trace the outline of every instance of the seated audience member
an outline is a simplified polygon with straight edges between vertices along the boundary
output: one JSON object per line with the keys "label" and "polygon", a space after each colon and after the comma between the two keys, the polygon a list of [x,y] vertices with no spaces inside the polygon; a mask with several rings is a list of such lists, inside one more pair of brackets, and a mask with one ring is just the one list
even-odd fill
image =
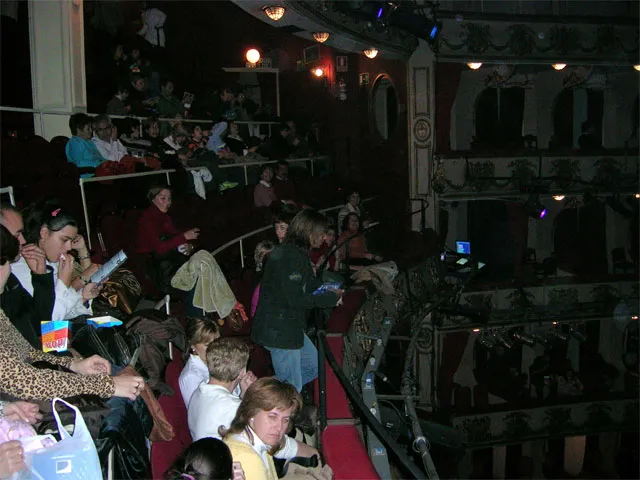
{"label": "seated audience member", "polygon": [[329,225],[326,232],[323,237],[323,244],[318,248],[312,248],[309,255],[317,275],[323,273],[317,270],[321,268],[331,271],[336,271],[336,261],[335,252],[332,250],[336,244],[336,233],[334,225]]}
{"label": "seated audience member", "polygon": [[[292,423],[292,419],[302,406],[302,398],[292,385],[273,378],[261,378],[254,382],[247,390],[228,429],[221,431],[224,441],[230,448],[234,462],[240,463],[247,479],[258,480],[276,480],[277,476],[273,460],[273,456],[288,458],[293,458],[285,454],[292,440],[286,434]],[[298,442],[298,450],[294,456],[312,457],[317,454],[317,450]]]}
{"label": "seated audience member", "polygon": [[295,215],[296,214],[286,211],[282,211],[275,216],[274,223],[274,230],[279,244],[281,244],[284,240],[286,236],[289,226]]}
{"label": "seated audience member", "polygon": [[[26,245],[23,249],[32,244],[44,253],[47,267],[52,270],[55,281],[54,290],[55,300],[50,320],[62,320],[71,319],[81,315],[92,315],[91,302],[99,294],[101,287],[88,281],[95,269],[90,263],[84,240],[79,244],[77,222],[66,210],[49,201],[42,201],[28,208],[24,220],[24,238]],[[32,297],[35,293],[32,271],[24,255],[12,267],[12,271],[22,286]],[[82,254],[82,261],[85,266],[89,261],[89,267],[80,277],[80,282],[73,283],[75,261],[70,252],[74,248],[82,249],[81,244],[85,250]]]}
{"label": "seated audience member", "polygon": [[152,154],[156,154],[160,155],[164,152],[166,145],[160,135],[160,124],[157,118],[152,116],[144,119],[142,123],[143,131],[143,140],[149,141],[151,145],[149,150]]}
{"label": "seated audience member", "polygon": [[224,137],[224,141],[231,152],[238,156],[238,157],[246,155],[248,152],[252,152],[256,151],[257,147],[249,147],[246,141],[241,137],[239,133],[238,124],[234,121],[230,121],[228,125],[228,130],[226,136]]}
{"label": "seated audience member", "polygon": [[107,160],[118,162],[127,154],[127,150],[117,138],[117,129],[112,124],[109,116],[105,114],[94,117],[93,125],[94,135],[92,139],[103,158]]}
{"label": "seated audience member", "polygon": [[260,182],[254,187],[254,205],[257,207],[269,207],[278,200],[271,182],[273,175],[273,171],[270,165],[265,165],[261,167],[260,178]]}
{"label": "seated audience member", "polygon": [[348,191],[346,198],[346,203],[340,210],[338,214],[337,222],[338,228],[338,234],[342,233],[342,228],[344,221],[344,219],[348,214],[353,213],[357,214],[361,219],[362,215],[362,212],[360,207],[361,203],[359,192],[355,190]]}
{"label": "seated audience member", "polygon": [[168,79],[164,79],[160,84],[160,95],[155,105],[155,110],[159,117],[164,118],[174,118],[178,115],[183,115],[185,108],[178,97],[174,96],[174,85],[172,80]]}
{"label": "seated audience member", "polygon": [[213,92],[206,96],[204,103],[205,103],[204,108],[207,118],[211,118],[216,121],[222,118],[232,118],[235,113],[233,113],[236,99],[234,92],[230,87],[225,87],[220,90]]}
{"label": "seated audience member", "polygon": [[366,265],[383,261],[383,258],[368,251],[365,235],[361,230],[361,226],[359,216],[354,213],[350,213],[343,218],[342,233],[339,237],[337,242],[338,246],[337,255],[340,261],[346,263],[351,266],[353,265],[357,266]]}
{"label": "seated audience member", "polygon": [[[117,128],[120,142],[127,150],[130,154],[137,155],[152,155],[156,152],[152,152],[152,141],[142,138],[140,121],[131,117],[129,117],[118,121]],[[114,125],[116,123],[114,119]]]}
{"label": "seated audience member", "polygon": [[203,152],[206,148],[207,140],[205,137],[205,133],[200,125],[194,125],[191,131],[191,137],[188,142],[188,147],[191,151],[193,155],[198,155]]}
{"label": "seated audience member", "polygon": [[275,176],[273,179],[273,188],[278,199],[283,201],[287,201],[287,203],[295,203],[296,197],[295,187],[292,181],[290,180],[288,175],[289,171],[289,163],[283,160],[277,162]]}
{"label": "seated audience member", "polygon": [[546,351],[543,355],[536,357],[530,367],[529,372],[530,384],[534,387],[538,401],[542,401],[544,398],[544,393],[545,377],[550,378],[551,360],[550,355]]}
{"label": "seated audience member", "polygon": [[113,97],[108,103],[106,107],[106,114],[111,115],[126,115],[131,111],[131,106],[125,103],[125,100],[127,100],[129,94],[127,88],[119,84]]}
{"label": "seated audience member", "polygon": [[170,281],[179,267],[187,261],[188,257],[193,251],[193,245],[189,242],[197,239],[199,235],[199,228],[193,228],[181,233],[176,227],[168,213],[172,200],[172,194],[170,186],[155,186],[148,189],[147,198],[151,204],[143,213],[138,223],[137,246],[137,252],[149,255],[147,266],[149,274],[156,284],[157,288],[164,292],[170,288]]}
{"label": "seated audience member", "polygon": [[251,304],[251,318],[253,318],[258,304],[261,284],[260,283],[263,271],[270,253],[275,247],[274,242],[266,240],[259,243],[254,250],[254,257],[256,273],[256,279],[257,281],[252,295]]}
{"label": "seated audience member", "polygon": [[[85,359],[63,356],[56,356],[32,348],[15,328],[2,310],[0,310],[0,335],[5,345],[0,351],[0,391],[8,395],[30,401],[50,400],[56,397],[70,397],[78,395],[97,395],[103,398],[122,397],[135,401],[145,385],[141,376],[111,376],[111,364],[97,355]],[[0,251],[0,292],[2,292],[11,273],[11,263],[19,254],[19,243],[15,237],[3,235]],[[69,369],[72,372],[34,368],[31,364],[40,361]]]}
{"label": "seated audience member", "polygon": [[4,290],[0,295],[0,306],[5,312],[15,327],[33,348],[41,348],[40,336],[41,320],[51,318],[55,299],[54,290],[55,280],[52,269],[47,266],[44,252],[34,245],[26,245],[22,235],[23,223],[21,214],[11,206],[0,205],[0,241],[9,243],[11,235],[18,240],[20,247],[20,253],[27,263],[31,271],[31,282],[34,291],[32,296],[20,283],[13,273],[9,276]]}
{"label": "seated audience member", "polygon": [[171,466],[165,474],[164,480],[246,480],[240,463],[234,463],[229,448],[221,440],[214,438],[202,438],[189,446]]}
{"label": "seated audience member", "polygon": [[[219,427],[227,428],[233,419],[242,397],[248,388],[255,380],[255,376],[246,370],[250,351],[246,343],[242,340],[231,338],[219,338],[208,345],[206,352],[206,363],[209,373],[207,381],[200,384],[192,394],[188,408],[188,420],[190,432],[194,441],[206,437],[213,437],[220,438]],[[239,385],[240,389],[239,395],[234,392]]]}
{"label": "seated audience member", "polygon": [[210,151],[217,153],[222,150],[227,146],[223,138],[228,128],[228,123],[225,121],[221,121],[213,125],[209,132],[209,138],[207,142],[206,148]]}
{"label": "seated audience member", "polygon": [[81,177],[90,177],[94,176],[95,168],[106,160],[100,153],[95,144],[91,140],[93,131],[91,117],[83,113],[78,113],[71,115],[69,122],[69,126],[72,136],[65,146],[65,151],[68,161],[78,167]]}
{"label": "seated audience member", "polygon": [[562,375],[558,376],[557,380],[558,396],[573,396],[582,395],[584,389],[582,383],[575,375],[575,373],[571,367]]}
{"label": "seated audience member", "polygon": [[286,123],[282,123],[274,134],[258,149],[258,153],[272,160],[282,160],[288,158],[295,150],[295,145],[289,144],[288,139],[291,133],[290,127]]}
{"label": "seated audience member", "polygon": [[133,73],[130,78],[132,87],[129,91],[129,99],[131,107],[131,113],[136,116],[147,116],[152,113],[151,108],[155,105],[158,100],[158,97],[153,97],[149,95],[147,84],[145,77],[138,73]]}
{"label": "seated audience member", "polygon": [[270,350],[275,374],[280,380],[290,382],[300,392],[303,386],[317,378],[317,350],[305,332],[309,312],[313,307],[326,308],[333,308],[342,296],[342,291],[332,289],[319,294],[313,294],[321,285],[321,280],[315,277],[308,254],[310,248],[318,248],[321,244],[328,222],[325,216],[313,209],[307,209],[299,212],[293,219],[282,244],[272,251],[267,262],[262,282],[259,300],[252,327],[251,340]]}
{"label": "seated audience member", "polygon": [[170,135],[164,138],[165,147],[165,152],[173,151],[174,153],[181,149],[186,143],[189,134],[185,128],[181,125],[180,125],[173,128]]}
{"label": "seated audience member", "polygon": [[204,318],[195,317],[188,320],[186,331],[189,348],[189,357],[179,377],[179,384],[184,403],[188,407],[190,399],[195,391],[201,383],[208,381],[209,377],[209,371],[206,362],[206,349],[212,342],[220,337],[220,332],[218,324],[215,320]]}

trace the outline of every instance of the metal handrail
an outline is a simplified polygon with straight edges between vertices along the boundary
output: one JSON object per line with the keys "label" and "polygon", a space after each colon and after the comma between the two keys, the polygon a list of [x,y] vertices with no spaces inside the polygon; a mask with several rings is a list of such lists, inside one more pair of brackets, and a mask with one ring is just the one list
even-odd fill
{"label": "metal handrail", "polygon": [[15,202],[14,191],[13,186],[9,186],[7,187],[0,187],[0,194],[5,194],[5,193],[9,195],[11,205],[15,207]]}

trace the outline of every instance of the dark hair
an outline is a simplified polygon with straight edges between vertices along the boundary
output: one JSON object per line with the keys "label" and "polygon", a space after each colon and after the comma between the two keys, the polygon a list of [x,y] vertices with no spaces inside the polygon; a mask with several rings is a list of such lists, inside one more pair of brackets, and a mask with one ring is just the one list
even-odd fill
{"label": "dark hair", "polygon": [[0,265],[5,265],[7,262],[12,263],[17,258],[20,249],[18,240],[12,235],[4,225],[0,225]]}
{"label": "dark hair", "polygon": [[264,164],[260,166],[259,177],[261,180],[262,174],[267,170],[271,170],[273,173],[273,168],[271,164]]}
{"label": "dark hair", "polygon": [[278,160],[276,165],[278,166],[276,167],[285,166],[289,167],[289,163],[285,160]]}
{"label": "dark hair", "polygon": [[128,92],[129,91],[127,86],[121,83],[118,83],[118,84],[115,91],[117,92],[115,93],[121,93]]}
{"label": "dark hair", "polygon": [[354,216],[358,219],[359,223],[359,230],[362,226],[362,223],[360,222],[360,218],[356,213],[352,212],[351,212],[344,217],[341,227],[343,232],[348,230],[349,219]]}
{"label": "dark hair", "polygon": [[353,194],[357,194],[360,195],[360,194],[359,190],[352,188],[345,190],[345,202],[347,202],[349,201],[349,197],[353,195]]}
{"label": "dark hair", "polygon": [[52,199],[46,199],[30,206],[26,210],[24,216],[24,229],[23,233],[26,243],[38,244],[40,239],[40,231],[43,226],[52,232],[57,232],[68,226],[78,227],[75,217],[56,201]]}
{"label": "dark hair", "polygon": [[0,221],[5,212],[13,212],[19,215],[21,215],[21,214],[20,210],[13,206],[13,205],[5,203],[0,203]]}
{"label": "dark hair", "polygon": [[169,77],[165,77],[161,79],[160,83],[160,87],[164,87],[169,83],[171,83],[175,85],[174,81],[170,78]]}
{"label": "dark hair", "polygon": [[290,130],[290,126],[287,123],[281,122],[279,126],[279,132],[285,131],[289,131]]}
{"label": "dark hair", "polygon": [[225,443],[218,439],[210,437],[205,437],[193,443],[174,461],[165,474],[165,480],[185,480],[184,475],[190,475],[196,480],[210,480],[231,479],[233,475],[233,459],[230,451],[228,447]]}
{"label": "dark hair", "polygon": [[168,190],[171,192],[172,190],[170,186],[165,184],[166,185],[157,185],[150,187],[148,191],[147,192],[147,198],[149,202],[152,202],[155,197],[163,190]]}
{"label": "dark hair", "polygon": [[310,241],[309,237],[313,234],[324,234],[329,221],[326,216],[314,209],[304,209],[297,214],[291,222],[287,231],[283,244],[295,245],[307,251],[310,247]]}
{"label": "dark hair", "polygon": [[284,210],[281,211],[275,215],[274,220],[273,222],[274,226],[279,223],[284,223],[288,225],[290,225],[292,221],[295,216],[295,214],[290,211]]}
{"label": "dark hair", "polygon": [[70,116],[69,121],[69,127],[72,135],[76,135],[78,130],[82,130],[88,125],[92,125],[92,118],[88,115],[84,113],[77,113]]}

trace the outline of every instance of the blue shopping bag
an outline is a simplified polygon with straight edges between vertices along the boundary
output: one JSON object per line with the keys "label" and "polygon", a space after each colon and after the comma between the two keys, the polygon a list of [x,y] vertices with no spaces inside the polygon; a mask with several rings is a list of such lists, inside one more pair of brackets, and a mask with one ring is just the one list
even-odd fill
{"label": "blue shopping bag", "polygon": [[[32,474],[31,478],[39,480],[102,480],[101,466],[95,445],[79,409],[59,398],[53,398],[52,403],[52,411],[57,424],[60,437],[60,441],[53,445],[27,454],[26,462]],[[68,433],[61,422],[55,407],[57,402],[61,402],[75,412],[75,421],[73,434]]]}

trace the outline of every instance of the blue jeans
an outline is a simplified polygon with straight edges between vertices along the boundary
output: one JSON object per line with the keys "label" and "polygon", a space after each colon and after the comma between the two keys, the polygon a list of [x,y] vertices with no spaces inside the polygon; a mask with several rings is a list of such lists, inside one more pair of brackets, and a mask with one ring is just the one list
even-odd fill
{"label": "blue jeans", "polygon": [[305,333],[303,347],[299,349],[291,349],[267,348],[271,353],[272,363],[277,379],[291,384],[300,392],[303,386],[318,377],[318,354],[316,348]]}

